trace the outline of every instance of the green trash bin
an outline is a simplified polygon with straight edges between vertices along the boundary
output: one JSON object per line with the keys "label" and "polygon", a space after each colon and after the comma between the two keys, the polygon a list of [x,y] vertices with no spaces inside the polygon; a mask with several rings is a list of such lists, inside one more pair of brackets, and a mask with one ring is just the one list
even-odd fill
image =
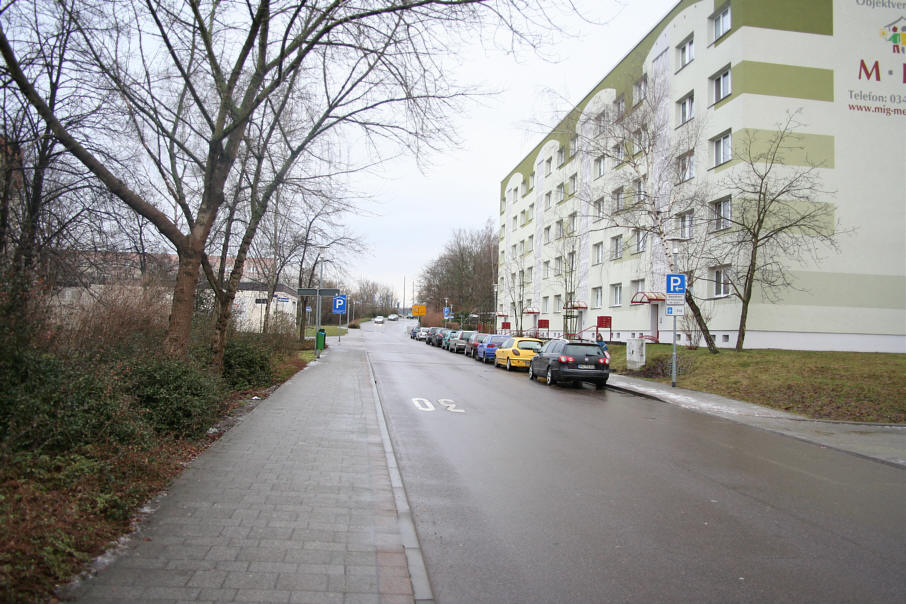
{"label": "green trash bin", "polygon": [[324,350],[326,346],[326,333],[323,328],[319,329],[316,335],[316,350]]}

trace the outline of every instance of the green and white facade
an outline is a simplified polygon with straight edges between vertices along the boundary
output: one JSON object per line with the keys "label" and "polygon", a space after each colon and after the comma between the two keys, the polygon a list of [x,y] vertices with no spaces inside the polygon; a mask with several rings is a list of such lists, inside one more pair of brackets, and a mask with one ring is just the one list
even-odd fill
{"label": "green and white facade", "polygon": [[[766,140],[791,111],[796,113],[801,154],[786,155],[786,164],[818,164],[824,203],[832,204],[839,250],[825,250],[818,261],[789,263],[795,287],[784,289],[775,302],[756,292],[749,309],[745,347],[764,348],[906,352],[906,34],[906,0],[681,0],[501,182],[497,328],[532,330],[547,319],[551,334],[566,331],[592,338],[598,316],[612,317],[604,336],[620,341],[647,336],[670,342],[673,319],[665,316],[665,245],[675,249],[672,235],[667,242],[649,239],[640,245],[632,231],[604,223],[591,208],[595,199],[612,197],[621,167],[597,159],[589,147],[606,148],[610,141],[596,141],[595,120],[622,102],[630,113],[641,82],[656,73],[672,103],[663,136],[676,136],[690,112],[702,130],[690,157],[695,180],[708,185],[715,201],[728,195],[718,187],[729,171],[741,169],[739,162],[718,157],[721,143],[733,145],[752,135]],[[715,266],[697,270],[696,299],[710,317],[708,325],[719,347],[735,347],[741,303],[716,285]],[[575,233],[572,259],[563,248],[560,233]],[[561,273],[573,263],[571,283],[565,283]],[[573,325],[564,325],[564,314],[575,317]]]}

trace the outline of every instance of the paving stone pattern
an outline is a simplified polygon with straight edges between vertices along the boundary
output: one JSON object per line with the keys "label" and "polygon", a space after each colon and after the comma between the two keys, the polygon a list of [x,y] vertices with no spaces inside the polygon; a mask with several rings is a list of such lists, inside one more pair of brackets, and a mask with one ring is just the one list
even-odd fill
{"label": "paving stone pattern", "polygon": [[412,604],[413,592],[399,528],[386,458],[377,422],[373,389],[364,351],[331,351],[324,359],[287,382],[188,467],[119,556],[95,576],[69,588],[66,596],[85,603],[259,602],[338,604]]}

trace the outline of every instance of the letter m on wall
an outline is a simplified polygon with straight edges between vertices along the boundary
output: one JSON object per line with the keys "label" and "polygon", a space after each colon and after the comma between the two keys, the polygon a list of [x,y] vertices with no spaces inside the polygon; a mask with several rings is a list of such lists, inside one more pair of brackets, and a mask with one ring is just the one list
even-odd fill
{"label": "letter m on wall", "polygon": [[879,62],[875,61],[870,70],[864,60],[860,60],[859,75],[859,79],[863,79],[863,73],[866,79],[871,80],[873,74],[875,81],[880,81],[880,75]]}

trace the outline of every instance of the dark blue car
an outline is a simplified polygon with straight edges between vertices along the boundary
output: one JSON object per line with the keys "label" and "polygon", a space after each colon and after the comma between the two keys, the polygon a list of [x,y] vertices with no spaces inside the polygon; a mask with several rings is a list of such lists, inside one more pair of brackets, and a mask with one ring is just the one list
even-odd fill
{"label": "dark blue car", "polygon": [[484,342],[479,345],[475,352],[477,360],[479,360],[484,363],[493,362],[495,358],[496,351],[499,346],[511,336],[504,335],[493,335]]}

